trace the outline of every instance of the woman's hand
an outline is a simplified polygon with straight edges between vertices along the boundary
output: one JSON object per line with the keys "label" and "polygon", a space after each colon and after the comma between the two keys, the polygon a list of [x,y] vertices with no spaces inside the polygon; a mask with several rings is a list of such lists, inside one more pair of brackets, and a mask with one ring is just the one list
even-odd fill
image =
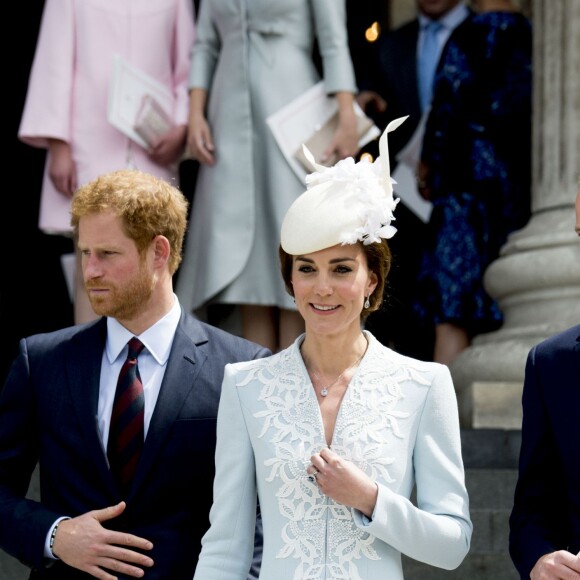
{"label": "woman's hand", "polygon": [[204,116],[200,116],[195,118],[190,118],[190,123],[188,135],[188,152],[189,156],[203,164],[212,165],[215,163],[214,148],[212,134],[208,123]]}
{"label": "woman's hand", "polygon": [[203,164],[214,165],[215,161],[215,153],[212,133],[204,112],[208,94],[205,89],[193,88],[190,92],[189,122],[187,144],[187,155]]}
{"label": "woman's hand", "polygon": [[48,146],[50,158],[48,173],[50,179],[57,191],[67,197],[72,197],[77,187],[77,177],[76,166],[74,162],[70,145],[68,142],[50,138]]}
{"label": "woman's hand", "polygon": [[338,160],[348,157],[354,157],[359,151],[357,128],[357,121],[354,109],[354,98],[352,93],[340,92],[336,94],[339,109],[339,123],[331,141],[323,153],[320,160],[322,164],[332,165]]}
{"label": "woman's hand", "polygon": [[372,516],[376,502],[378,491],[377,484],[352,462],[342,458],[330,449],[326,448],[311,456],[311,463],[306,472],[315,476],[315,480],[322,493],[338,503],[357,509],[368,517]]}
{"label": "woman's hand", "polygon": [[157,142],[153,144],[149,152],[150,159],[161,166],[168,166],[179,161],[183,154],[185,146],[187,134],[187,125],[176,125],[164,134]]}

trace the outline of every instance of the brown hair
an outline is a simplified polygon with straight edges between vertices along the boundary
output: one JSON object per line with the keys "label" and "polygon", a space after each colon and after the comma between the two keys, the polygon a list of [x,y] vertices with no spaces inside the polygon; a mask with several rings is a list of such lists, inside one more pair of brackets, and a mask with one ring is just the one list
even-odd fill
{"label": "brown hair", "polygon": [[80,218],[86,215],[111,210],[121,218],[126,235],[134,241],[141,254],[158,234],[165,236],[170,244],[171,252],[168,263],[170,274],[174,274],[182,259],[182,248],[187,222],[188,201],[180,190],[160,178],[137,170],[124,169],[101,175],[91,182],[79,188],[73,196],[71,206],[71,224],[77,237]]}
{"label": "brown hair", "polygon": [[[374,272],[377,277],[377,285],[373,293],[369,296],[370,308],[363,308],[361,315],[361,319],[365,319],[370,313],[379,309],[382,303],[384,289],[389,271],[390,271],[392,258],[390,249],[385,239],[378,243],[374,243],[367,245],[357,241],[365,254],[369,271]],[[291,281],[292,275],[293,260],[294,256],[286,253],[280,245],[279,250],[280,267],[286,290],[293,297],[294,293]]]}

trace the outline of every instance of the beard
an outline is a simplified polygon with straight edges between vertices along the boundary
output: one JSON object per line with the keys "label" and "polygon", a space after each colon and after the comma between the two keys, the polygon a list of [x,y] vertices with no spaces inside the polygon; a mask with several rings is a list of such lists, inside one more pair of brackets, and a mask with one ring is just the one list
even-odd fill
{"label": "beard", "polygon": [[154,279],[147,270],[145,264],[141,264],[138,274],[132,279],[120,286],[113,284],[94,283],[86,282],[84,287],[88,290],[92,287],[101,288],[105,287],[109,290],[106,295],[92,294],[89,293],[89,299],[92,307],[95,313],[100,316],[107,316],[115,318],[119,320],[124,320],[133,318],[140,313],[151,296],[153,292],[154,284]]}

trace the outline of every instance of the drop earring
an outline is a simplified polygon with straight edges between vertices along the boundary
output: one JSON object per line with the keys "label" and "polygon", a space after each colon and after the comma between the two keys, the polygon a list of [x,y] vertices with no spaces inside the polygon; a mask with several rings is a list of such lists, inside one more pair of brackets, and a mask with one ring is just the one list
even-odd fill
{"label": "drop earring", "polygon": [[364,303],[364,308],[366,309],[370,308],[370,303],[369,296],[367,296]]}

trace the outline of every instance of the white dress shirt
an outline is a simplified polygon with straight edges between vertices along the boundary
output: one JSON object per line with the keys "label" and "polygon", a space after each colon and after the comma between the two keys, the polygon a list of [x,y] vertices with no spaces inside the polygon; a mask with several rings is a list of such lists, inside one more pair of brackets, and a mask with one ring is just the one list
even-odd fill
{"label": "white dress shirt", "polygon": [[[145,346],[138,358],[139,371],[144,390],[145,403],[144,430],[146,438],[149,425],[159,393],[174,336],[181,314],[181,310],[177,297],[174,295],[174,303],[171,310],[162,318],[144,332],[137,337]],[[98,407],[98,426],[104,449],[107,448],[110,420],[115,394],[117,379],[121,368],[127,356],[127,343],[134,335],[113,318],[107,318],[107,337],[101,367]]]}
{"label": "white dress shirt", "polygon": [[[176,295],[170,311],[162,318],[137,337],[145,346],[138,359],[139,370],[144,390],[145,403],[144,430],[146,438],[151,419],[159,393],[174,337],[181,314],[181,308]],[[134,335],[113,318],[109,317],[107,321],[107,336],[102,358],[97,416],[99,433],[105,450],[107,446],[111,416],[118,375],[127,355],[127,343]],[[45,540],[44,557],[57,560],[50,547],[50,537],[55,526],[66,517],[62,517],[55,521],[49,530]]]}

